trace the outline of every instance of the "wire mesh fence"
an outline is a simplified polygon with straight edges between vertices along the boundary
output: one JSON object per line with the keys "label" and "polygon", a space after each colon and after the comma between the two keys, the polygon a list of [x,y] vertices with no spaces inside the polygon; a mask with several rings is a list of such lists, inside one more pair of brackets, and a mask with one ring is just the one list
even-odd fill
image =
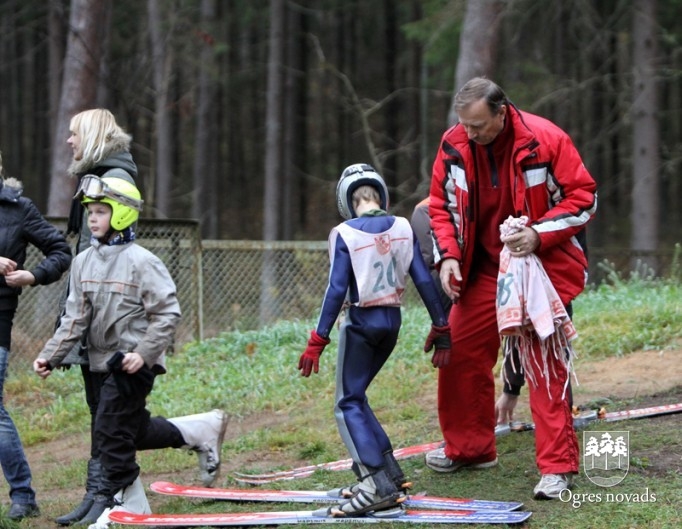
{"label": "wire mesh fence", "polygon": [[[329,264],[326,241],[201,241],[198,223],[194,221],[142,219],[138,224],[137,242],[159,256],[167,266],[176,284],[183,316],[175,336],[176,350],[191,341],[214,337],[226,331],[255,329],[278,320],[306,319],[316,316],[319,312],[328,280]],[[12,339],[12,352],[32,360],[53,333],[59,309],[59,301],[65,288],[68,273],[54,285],[24,288],[15,318]],[[591,252],[591,277],[605,272],[597,270],[596,262],[616,256],[629,257],[628,251],[606,252],[594,248]],[[419,301],[415,287],[409,282],[403,299],[405,307]],[[29,269],[42,258],[40,251],[30,246],[25,268]],[[49,218],[50,222],[63,232],[67,219]],[[659,256],[668,270],[673,259],[671,251]]]}
{"label": "wire mesh fence", "polygon": [[[199,322],[201,301],[200,280],[201,247],[197,222],[190,221],[159,220],[140,220],[136,234],[138,243],[156,254],[166,265],[176,284],[183,316],[175,337],[176,346],[198,338],[200,326]],[[68,283],[68,272],[57,282],[50,285],[24,288],[19,301],[19,306],[15,316],[12,334],[12,349],[13,353],[25,358],[33,359],[40,351],[47,340],[52,336],[58,318],[60,302]],[[29,246],[25,268],[29,270],[44,257],[34,246]],[[64,233],[66,225],[66,218],[47,218],[51,223]],[[75,236],[69,236],[69,242],[73,248],[75,244]]]}
{"label": "wire mesh fence", "polygon": [[[141,219],[138,224],[137,242],[159,256],[167,266],[176,284],[183,316],[175,337],[176,349],[192,341],[216,336],[225,331],[254,329],[280,319],[308,318],[314,316],[320,308],[328,277],[328,258],[326,241],[304,242],[226,241],[200,241],[199,225],[195,221]],[[67,273],[59,282],[51,285],[23,289],[14,323],[12,352],[33,359],[53,333],[59,309],[59,301],[69,279]],[[36,248],[29,247],[25,269],[29,269],[43,257]],[[62,231],[65,227],[66,219],[50,218],[50,222]]]}

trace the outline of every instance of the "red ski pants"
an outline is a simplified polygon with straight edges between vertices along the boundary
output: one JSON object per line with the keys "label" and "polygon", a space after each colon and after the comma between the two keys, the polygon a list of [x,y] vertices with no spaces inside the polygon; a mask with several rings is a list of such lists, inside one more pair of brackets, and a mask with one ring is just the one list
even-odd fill
{"label": "red ski pants", "polygon": [[[495,301],[498,277],[480,274],[468,285],[457,304],[453,305],[449,318],[452,331],[452,358],[450,364],[438,371],[438,411],[441,430],[446,443],[445,453],[450,459],[472,463],[488,462],[496,458],[495,427],[495,383],[492,371],[500,353],[500,339],[497,324]],[[541,474],[577,472],[579,459],[577,439],[573,427],[569,397],[563,398],[565,371],[561,365],[549,366],[550,379],[549,392],[545,380],[539,373],[536,377],[537,387],[527,382],[532,413],[536,428],[536,462]],[[539,348],[535,348],[535,354],[539,354]]]}

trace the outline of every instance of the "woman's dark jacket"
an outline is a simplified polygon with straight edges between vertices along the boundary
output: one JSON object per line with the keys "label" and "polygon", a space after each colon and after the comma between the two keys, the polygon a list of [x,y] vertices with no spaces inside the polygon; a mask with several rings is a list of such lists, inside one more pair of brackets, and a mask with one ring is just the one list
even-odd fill
{"label": "woman's dark jacket", "polygon": [[[69,268],[72,258],[71,250],[65,238],[54,226],[47,222],[31,200],[22,196],[23,188],[20,182],[13,178],[0,181],[0,256],[11,259],[17,263],[17,269],[24,269],[28,244],[32,244],[40,250],[45,258],[29,271],[35,276],[35,285],[46,285],[57,281]],[[0,310],[16,310],[22,289],[7,286],[4,276],[0,275]]]}

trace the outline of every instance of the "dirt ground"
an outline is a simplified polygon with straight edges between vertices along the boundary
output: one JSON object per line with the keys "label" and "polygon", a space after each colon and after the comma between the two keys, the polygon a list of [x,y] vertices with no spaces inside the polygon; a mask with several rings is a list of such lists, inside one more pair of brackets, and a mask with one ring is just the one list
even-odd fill
{"label": "dirt ground", "polygon": [[[577,361],[578,386],[574,386],[574,402],[579,405],[587,403],[596,399],[607,398],[634,402],[636,407],[670,403],[671,394],[661,395],[677,387],[677,401],[682,401],[682,342],[673,349],[638,352],[623,357],[594,362]],[[81,485],[58,488],[47,488],[41,476],[50,475],[54,469],[79,458],[86,460],[88,456],[89,442],[87,435],[77,435],[26,448],[27,455],[33,472],[35,488],[38,492],[38,499],[44,512],[44,517],[24,522],[25,527],[57,527],[50,521],[55,515],[54,509],[61,510],[78,502],[84,492]],[[247,418],[240,422],[233,421],[228,428],[227,438],[235,438],[247,431],[267,426],[271,427],[287,420],[281,414],[271,413]],[[272,454],[250,454],[223,461],[223,474],[248,469],[249,463],[271,459]],[[143,481],[147,484],[159,479],[194,482],[194,469],[189,469],[186,475],[154,475],[143,472]],[[515,419],[520,420],[531,420],[526,391],[522,391]],[[7,489],[4,481],[0,489],[0,503],[7,505]],[[306,463],[299,461],[283,461],[280,456],[277,464],[298,466]],[[682,416],[675,416],[674,423],[678,429],[682,423]],[[682,466],[682,461],[675,461],[676,466]],[[149,497],[153,507],[153,498]],[[651,454],[654,460],[657,455]],[[679,454],[673,457],[680,459]]]}

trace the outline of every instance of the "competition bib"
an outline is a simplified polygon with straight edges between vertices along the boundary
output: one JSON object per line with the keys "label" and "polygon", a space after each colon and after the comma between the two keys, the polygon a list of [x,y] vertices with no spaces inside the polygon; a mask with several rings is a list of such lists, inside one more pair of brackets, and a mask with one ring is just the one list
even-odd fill
{"label": "competition bib", "polygon": [[[402,217],[396,217],[393,226],[387,231],[380,233],[369,233],[353,228],[345,223],[338,225],[333,231],[343,238],[349,250],[352,266],[358,289],[359,300],[356,305],[361,307],[380,306],[400,306],[410,265],[413,257],[413,233],[408,221]],[[335,239],[330,246],[330,252],[335,245]]]}

